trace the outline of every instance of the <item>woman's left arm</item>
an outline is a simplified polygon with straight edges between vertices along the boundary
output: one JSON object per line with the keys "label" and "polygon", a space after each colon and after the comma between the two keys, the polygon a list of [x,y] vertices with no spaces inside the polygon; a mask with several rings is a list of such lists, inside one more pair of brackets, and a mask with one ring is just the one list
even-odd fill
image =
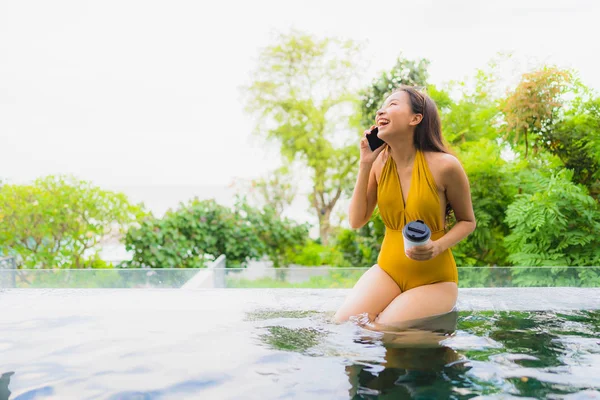
{"label": "woman's left arm", "polygon": [[457,221],[450,231],[436,241],[431,241],[427,244],[410,248],[406,250],[407,257],[417,260],[427,260],[435,257],[449,248],[454,246],[474,231],[476,226],[476,222],[472,205],[469,181],[465,172],[459,161],[454,157],[450,156],[444,160],[443,177],[447,202],[451,204]]}
{"label": "woman's left arm", "polygon": [[456,245],[474,231],[476,227],[476,222],[471,199],[470,185],[466,173],[458,159],[454,157],[448,157],[446,167],[443,171],[447,201],[452,206],[456,220],[456,224],[441,238],[436,241],[443,251]]}

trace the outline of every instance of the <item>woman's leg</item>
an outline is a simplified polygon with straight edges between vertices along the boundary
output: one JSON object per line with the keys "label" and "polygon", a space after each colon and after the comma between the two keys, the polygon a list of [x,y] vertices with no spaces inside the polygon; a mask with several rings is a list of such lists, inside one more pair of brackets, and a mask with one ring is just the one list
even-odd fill
{"label": "woman's leg", "polygon": [[392,300],[398,296],[401,292],[396,282],[384,271],[376,264],[363,274],[355,285],[343,304],[335,315],[334,320],[337,323],[343,322],[349,319],[349,317],[365,313],[369,314],[370,320],[372,320],[383,310],[389,305]]}
{"label": "woman's leg", "polygon": [[458,293],[458,288],[456,283],[452,282],[441,282],[433,284],[425,285],[410,289],[400,294],[380,313],[374,323],[391,326],[395,323],[428,317],[446,313],[451,311],[456,304]]}

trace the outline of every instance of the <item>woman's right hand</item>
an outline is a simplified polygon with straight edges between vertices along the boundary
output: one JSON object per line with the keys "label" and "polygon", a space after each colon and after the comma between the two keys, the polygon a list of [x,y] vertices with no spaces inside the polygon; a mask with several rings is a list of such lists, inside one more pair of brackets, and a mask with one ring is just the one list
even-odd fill
{"label": "woman's right hand", "polygon": [[360,142],[360,163],[373,164],[385,146],[385,144],[381,146],[373,151],[371,149],[367,137],[376,126],[371,126],[371,128],[364,131],[364,135]]}

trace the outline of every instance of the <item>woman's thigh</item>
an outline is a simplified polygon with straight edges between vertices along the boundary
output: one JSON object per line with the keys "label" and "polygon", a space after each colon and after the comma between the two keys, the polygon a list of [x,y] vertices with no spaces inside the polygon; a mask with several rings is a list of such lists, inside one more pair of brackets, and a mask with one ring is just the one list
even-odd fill
{"label": "woman's thigh", "polygon": [[391,301],[399,295],[401,291],[395,281],[384,271],[376,264],[364,273],[355,285],[343,304],[337,312],[334,318],[335,322],[343,322],[349,319],[349,317],[365,313],[368,313],[371,320],[389,305]]}
{"label": "woman's thigh", "polygon": [[449,312],[455,307],[458,295],[458,288],[455,282],[440,282],[433,284],[425,285],[414,288],[400,294],[379,314],[375,322],[376,324],[391,325],[395,323],[433,316]]}

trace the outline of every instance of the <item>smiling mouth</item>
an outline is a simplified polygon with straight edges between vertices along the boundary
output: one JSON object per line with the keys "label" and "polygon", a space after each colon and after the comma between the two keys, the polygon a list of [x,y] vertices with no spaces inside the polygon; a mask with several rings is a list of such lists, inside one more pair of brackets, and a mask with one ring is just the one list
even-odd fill
{"label": "smiling mouth", "polygon": [[385,119],[380,119],[378,122],[378,127],[382,127],[387,125],[391,122],[389,120]]}

